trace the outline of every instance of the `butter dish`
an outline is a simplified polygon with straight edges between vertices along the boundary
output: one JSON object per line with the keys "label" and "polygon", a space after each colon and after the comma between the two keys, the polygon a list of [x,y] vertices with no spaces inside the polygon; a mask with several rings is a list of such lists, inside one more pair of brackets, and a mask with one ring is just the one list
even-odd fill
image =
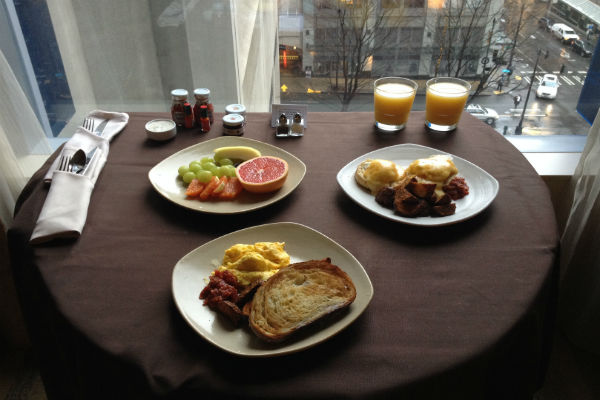
{"label": "butter dish", "polygon": [[176,126],[175,122],[169,119],[156,119],[150,121],[146,123],[145,128],[146,133],[149,139],[160,141],[165,141],[170,139],[176,136]]}

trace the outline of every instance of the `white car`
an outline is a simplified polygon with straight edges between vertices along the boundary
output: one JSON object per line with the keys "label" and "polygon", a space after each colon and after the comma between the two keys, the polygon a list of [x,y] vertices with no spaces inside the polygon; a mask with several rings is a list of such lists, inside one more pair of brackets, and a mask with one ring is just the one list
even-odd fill
{"label": "white car", "polygon": [[552,74],[545,74],[542,79],[536,92],[536,98],[543,98],[552,99],[556,98],[559,84],[557,75]]}
{"label": "white car", "polygon": [[557,23],[552,26],[552,31],[555,37],[562,42],[569,42],[572,40],[576,40],[580,39],[574,30],[570,27],[561,23]]}
{"label": "white car", "polygon": [[468,104],[465,110],[477,118],[483,121],[489,125],[494,125],[496,121],[497,121],[499,117],[498,113],[494,110],[477,104]]}

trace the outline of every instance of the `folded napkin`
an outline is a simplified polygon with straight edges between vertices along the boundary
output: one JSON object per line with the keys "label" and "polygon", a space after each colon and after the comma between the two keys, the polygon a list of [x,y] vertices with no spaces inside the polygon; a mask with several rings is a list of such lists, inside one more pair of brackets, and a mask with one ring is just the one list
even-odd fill
{"label": "folded napkin", "polygon": [[96,128],[104,121],[108,121],[100,135],[91,132],[80,126],[75,133],[65,144],[61,152],[50,167],[44,178],[44,182],[48,183],[52,181],[53,175],[57,168],[62,155],[73,155],[77,149],[81,149],[88,154],[95,148],[99,146],[103,143],[107,143],[123,129],[128,124],[129,115],[125,113],[110,112],[99,110],[94,110],[87,115],[87,118],[92,118],[94,121],[94,125]]}
{"label": "folded napkin", "polygon": [[[86,222],[89,203],[94,186],[106,162],[109,151],[109,140],[121,131],[127,123],[129,116],[123,113],[110,113],[97,110],[90,113],[90,117],[104,119],[110,118],[101,136],[96,135],[82,127],[78,128],[72,138],[64,145],[63,149],[45,176],[45,180],[51,183],[47,196],[30,239],[30,243],[35,244],[46,242],[59,238],[77,238],[81,233]],[[83,149],[88,155],[95,149],[91,158],[83,173],[75,173],[56,170],[61,155],[74,153],[78,149]],[[94,126],[98,126],[98,120]]]}
{"label": "folded napkin", "polygon": [[107,123],[101,132],[97,133],[102,137],[109,141],[123,129],[127,124],[130,116],[126,113],[111,112],[100,110],[94,110],[89,113],[87,117],[93,119],[95,130],[99,127],[102,122],[107,121]]}

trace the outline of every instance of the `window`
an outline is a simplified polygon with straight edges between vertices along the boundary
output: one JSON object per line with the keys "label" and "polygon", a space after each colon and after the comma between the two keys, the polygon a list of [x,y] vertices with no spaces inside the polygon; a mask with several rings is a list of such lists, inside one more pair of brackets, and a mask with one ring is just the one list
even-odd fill
{"label": "window", "polygon": [[[507,105],[501,105],[505,89],[506,69],[512,53],[511,85],[517,85],[517,75],[522,83],[513,89],[525,99],[534,59],[525,39],[513,50],[511,24],[518,20],[497,0],[486,3],[478,0],[444,2],[454,6],[431,8],[437,2],[420,0],[376,0],[350,1],[328,0],[263,0],[256,2],[217,0],[158,2],[146,0],[147,7],[134,7],[128,2],[117,2],[111,10],[96,2],[69,3],[28,0],[5,0],[0,15],[12,25],[0,24],[0,33],[20,32],[21,40],[13,34],[10,47],[7,40],[1,42],[3,54],[8,58],[49,137],[68,136],[90,109],[165,111],[169,106],[171,89],[209,87],[217,110],[232,102],[245,103],[249,111],[268,111],[272,102],[295,102],[308,104],[311,110],[368,110],[372,80],[385,75],[402,75],[422,82],[435,75],[457,75],[475,82],[487,71],[492,71],[490,80],[484,83],[486,96],[477,100],[500,111],[499,132],[510,134],[517,122]],[[537,107],[530,115],[544,115],[531,120],[531,125],[552,127],[545,134],[586,134],[587,121],[570,110],[568,124],[548,113],[569,112],[569,108],[561,105],[564,97],[570,96],[570,105],[577,101],[577,88],[582,88],[591,57],[585,58],[566,44],[561,47],[571,55],[567,66],[578,65],[582,67],[558,75],[561,86],[554,106],[530,98],[527,108]],[[532,35],[556,47],[550,33],[540,28],[535,17],[520,33],[528,38]],[[560,1],[552,4],[549,16],[556,21],[571,14],[569,6]],[[468,21],[473,12],[458,17],[454,5],[462,5],[483,14],[480,20]],[[350,96],[339,96],[346,82],[358,79],[358,90]],[[531,2],[535,7],[529,14],[547,10],[548,3]],[[530,91],[534,94],[541,81],[539,72]],[[585,34],[576,26],[570,25],[583,40]],[[348,108],[340,103],[339,97],[349,98]],[[348,12],[343,25],[338,10]],[[494,40],[488,45],[487,40],[492,32]],[[367,19],[361,20],[362,11],[366,12]],[[594,30],[592,44],[598,38]],[[554,53],[554,59],[566,59]]]}

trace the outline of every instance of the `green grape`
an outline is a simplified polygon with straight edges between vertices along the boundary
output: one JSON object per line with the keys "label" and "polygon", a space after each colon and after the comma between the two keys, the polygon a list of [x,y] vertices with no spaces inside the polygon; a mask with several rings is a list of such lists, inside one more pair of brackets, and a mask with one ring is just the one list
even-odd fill
{"label": "green grape", "polygon": [[201,165],[201,163],[197,161],[193,161],[189,163],[189,168],[190,168],[195,165]]}
{"label": "green grape", "polygon": [[204,168],[198,163],[192,163],[190,167],[189,166],[189,171],[196,173]]}
{"label": "green grape", "polygon": [[226,175],[227,173],[227,167],[223,166],[219,167],[217,167],[217,170],[215,174],[217,177],[221,177]]}
{"label": "green grape", "polygon": [[219,168],[226,168],[226,172],[225,175],[229,177],[235,177],[236,175],[236,168],[232,165],[227,165]]}
{"label": "green grape", "polygon": [[216,173],[219,167],[217,167],[215,163],[207,163],[203,165],[203,169],[209,171],[214,175],[216,175]]}
{"label": "green grape", "polygon": [[196,178],[196,174],[194,172],[190,171],[189,171],[183,175],[183,181],[188,184],[194,179]]}
{"label": "green grape", "polygon": [[231,159],[227,158],[223,158],[219,160],[219,164],[220,166],[233,165],[233,161]]}
{"label": "green grape", "polygon": [[208,183],[211,179],[213,175],[210,171],[206,170],[200,170],[196,172],[196,178],[202,183]]}
{"label": "green grape", "polygon": [[204,157],[200,160],[200,164],[204,166],[205,164],[210,163],[214,164],[215,162],[216,161],[212,158],[208,157]]}
{"label": "green grape", "polygon": [[189,171],[189,167],[184,165],[184,166],[179,167],[178,171],[179,175],[179,176],[183,177],[184,174]]}

